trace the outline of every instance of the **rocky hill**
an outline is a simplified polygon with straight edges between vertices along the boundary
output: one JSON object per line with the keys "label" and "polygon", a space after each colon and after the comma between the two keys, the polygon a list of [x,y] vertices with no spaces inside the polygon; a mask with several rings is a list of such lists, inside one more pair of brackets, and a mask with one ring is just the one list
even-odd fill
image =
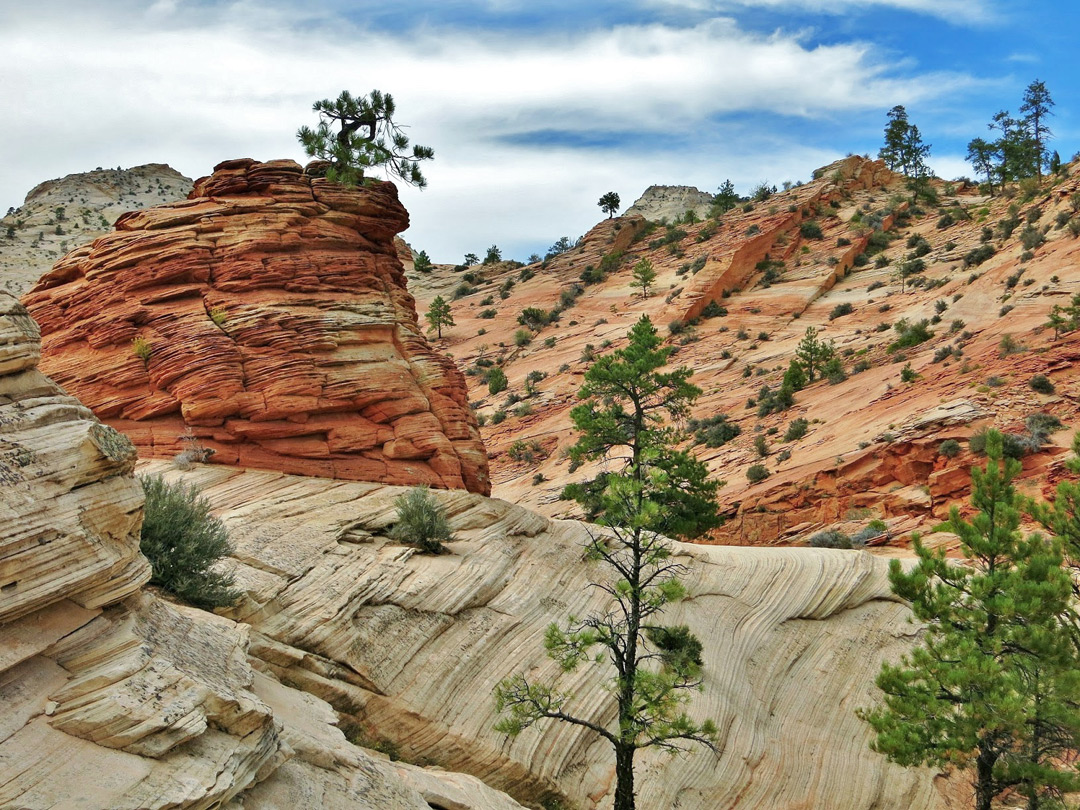
{"label": "rocky hill", "polygon": [[43,182],[28,193],[22,206],[8,211],[0,221],[0,287],[18,296],[25,292],[60,258],[74,248],[110,231],[115,220],[125,212],[186,198],[192,187],[192,180],[163,164],[148,164],[127,169],[98,169]]}
{"label": "rocky hill", "polygon": [[408,216],[390,182],[352,191],[306,175],[296,162],[239,160],[220,164],[212,176],[198,180],[188,200],[123,214],[112,232],[67,254],[23,299],[43,330],[44,369],[112,426],[130,436],[144,456],[168,457],[212,451],[213,461],[327,477],[489,490],[486,455],[468,405],[463,377],[451,360],[431,350],[419,329],[393,236],[408,226]]}
{"label": "rocky hill", "polygon": [[[1037,411],[1054,415],[1072,429],[1047,435],[1041,447],[1023,460],[1030,487],[1053,479],[1077,422],[1079,344],[1074,333],[1059,335],[1044,326],[1053,305],[1067,306],[1080,291],[1080,166],[1075,165],[1029,196],[980,197],[974,188],[936,182],[936,203],[913,204],[902,180],[878,162],[852,157],[816,171],[814,181],[703,221],[660,226],[635,216],[602,221],[573,249],[539,265],[481,265],[456,273],[444,267],[418,281],[420,311],[436,293],[452,298],[456,323],[439,344],[465,369],[491,461],[495,494],[555,517],[578,514],[558,493],[572,479],[564,452],[574,439],[568,414],[592,357],[621,345],[634,320],[648,314],[676,348],[675,362],[690,366],[703,393],[693,417],[736,425],[739,435],[721,443],[723,431],[700,430],[693,444],[717,477],[727,481],[720,497],[729,520],[712,538],[719,543],[797,543],[826,526],[859,529],[871,518],[885,518],[898,533],[933,523],[968,492],[968,470],[977,457],[966,450],[965,439],[988,425],[1027,436],[1026,418]],[[791,408],[773,410],[771,399],[809,326],[834,345],[844,372],[798,391]],[[659,273],[648,298],[631,286],[631,269],[648,258]],[[508,376],[509,389],[492,396],[484,377],[497,364]],[[958,439],[963,452],[950,457],[938,452],[943,440]],[[805,436],[784,439],[795,419],[806,420]],[[770,477],[751,484],[746,471],[763,464]],[[1051,383],[1036,390],[1029,383],[1038,374]],[[763,437],[765,456],[754,446]]]}
{"label": "rocky hill", "polygon": [[687,186],[652,185],[626,210],[624,216],[640,216],[653,221],[668,220],[672,221],[685,215],[687,211],[693,211],[698,218],[705,218],[712,204],[713,195],[703,192],[696,188]]}

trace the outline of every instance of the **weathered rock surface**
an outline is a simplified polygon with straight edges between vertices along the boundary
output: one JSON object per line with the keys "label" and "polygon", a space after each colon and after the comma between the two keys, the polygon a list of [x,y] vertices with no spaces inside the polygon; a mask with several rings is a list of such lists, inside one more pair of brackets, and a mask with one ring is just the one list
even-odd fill
{"label": "weathered rock surface", "polygon": [[688,210],[693,211],[698,218],[706,216],[712,204],[713,195],[690,186],[668,185],[651,185],[626,211],[624,216],[639,215],[649,220],[658,221],[665,219],[671,221],[683,217]]}
{"label": "weathered rock surface", "polygon": [[[145,467],[197,483],[211,500],[236,542],[236,573],[247,595],[232,614],[253,627],[251,651],[266,671],[331,703],[363,736],[395,749],[408,761],[431,761],[470,773],[532,805],[551,799],[579,809],[610,807],[614,773],[607,743],[566,724],[542,724],[511,742],[493,730],[492,688],[501,678],[522,671],[536,678],[558,678],[558,667],[544,656],[542,641],[546,624],[595,609],[603,595],[588,583],[597,572],[580,559],[587,526],[574,521],[551,521],[521,507],[463,492],[439,492],[457,539],[443,556],[425,556],[385,539],[400,488],[201,466],[189,472],[168,472],[164,462],[148,462]],[[716,718],[722,735],[719,757],[704,751],[674,759],[656,753],[640,757],[639,802],[642,807],[722,810],[730,808],[812,807],[841,810],[957,807],[931,771],[892,766],[868,749],[869,731],[853,712],[875,700],[873,679],[883,659],[896,659],[918,635],[906,609],[889,595],[885,560],[860,552],[710,547],[678,544],[677,553],[690,568],[688,599],[671,610],[668,619],[689,624],[705,644],[705,690],[691,704],[694,716]],[[559,687],[573,692],[572,709],[602,723],[612,723],[610,698],[603,686],[603,665],[559,678]]]}
{"label": "weathered rock surface", "polygon": [[[965,439],[985,427],[1024,432],[1024,419],[1033,412],[1050,412],[1066,424],[1041,452],[1024,459],[1024,487],[1044,492],[1080,423],[1080,345],[1076,331],[1056,338],[1044,325],[1050,308],[1080,293],[1080,243],[1068,226],[1080,188],[1080,161],[1032,198],[978,197],[962,185],[934,182],[940,203],[912,208],[902,179],[878,162],[852,156],[822,168],[806,183],[700,223],[651,228],[636,216],[601,221],[576,247],[539,266],[474,268],[474,292],[455,301],[455,321],[442,342],[465,369],[490,456],[494,495],[554,517],[577,517],[576,505],[558,498],[564,485],[596,472],[596,466],[571,473],[564,451],[575,439],[569,415],[592,357],[622,346],[634,321],[647,314],[677,353],[672,361],[694,369],[693,382],[704,391],[691,416],[701,421],[724,413],[742,434],[720,447],[694,446],[715,477],[728,482],[719,495],[729,522],[712,536],[717,543],[803,544],[811,534],[838,522],[855,531],[877,517],[899,526],[892,542],[903,543],[911,529],[928,530],[970,491],[970,467],[980,459],[965,450],[951,460],[936,453],[943,439]],[[758,416],[762,386],[776,390],[808,326],[828,341],[834,341],[848,378],[816,381],[796,394],[792,409]],[[460,284],[462,275],[437,268],[415,288],[421,309],[435,294],[448,295]],[[558,319],[536,330],[525,346],[515,344],[519,315],[526,307],[559,311]],[[932,337],[920,345],[897,350],[896,323],[927,320]],[[631,283],[632,267],[646,257],[659,274],[647,299]],[[508,391],[492,396],[484,380],[485,363],[498,362],[510,381]],[[901,283],[896,268],[917,252],[926,269]],[[988,229],[995,254],[979,265],[964,258],[983,245]],[[783,439],[795,418],[808,420],[808,432],[801,439]],[[1046,375],[1057,389],[1049,395],[1028,386],[1034,374]],[[508,452],[518,442],[541,446],[532,461]],[[771,477],[752,485],[745,473],[754,464],[764,464]],[[956,402],[971,404],[950,415],[933,413]],[[753,443],[765,433],[768,455],[761,458]],[[906,365],[919,376],[911,383],[900,379]],[[1006,334],[1016,349],[1001,351]]]}
{"label": "weathered rock surface", "polygon": [[520,805],[470,776],[400,765],[350,744],[336,726],[337,716],[326,703],[252,670],[248,657],[250,627],[198,610],[171,604],[140,588],[150,571],[138,548],[144,495],[133,476],[135,449],[122,435],[104,425],[35,368],[39,353],[37,328],[22,306],[0,291],[0,751],[0,807],[31,810],[59,808],[281,808],[316,807],[346,810],[430,810],[432,803],[457,810],[520,810]]}
{"label": "weathered rock surface", "polygon": [[389,182],[354,191],[306,176],[295,162],[238,160],[220,164],[212,176],[198,180],[189,200],[124,214],[113,232],[65,256],[24,299],[43,331],[43,368],[104,420],[130,437],[144,456],[173,457],[198,442],[215,452],[212,461],[325,477],[489,491],[486,454],[468,406],[465,382],[451,360],[431,349],[421,333],[393,237],[407,226],[408,216]]}
{"label": "weathered rock surface", "polygon": [[86,243],[110,231],[116,218],[130,210],[185,199],[191,190],[193,181],[165,164],[147,164],[126,169],[97,169],[43,182],[34,187],[26,196],[23,204],[0,219],[0,288],[21,296],[72,247]]}

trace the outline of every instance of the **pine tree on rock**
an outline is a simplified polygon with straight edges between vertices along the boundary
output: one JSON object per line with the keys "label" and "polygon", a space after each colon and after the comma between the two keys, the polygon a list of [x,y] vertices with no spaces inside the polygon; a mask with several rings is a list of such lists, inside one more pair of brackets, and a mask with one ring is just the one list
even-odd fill
{"label": "pine tree on rock", "polygon": [[687,626],[666,626],[656,623],[665,606],[685,596],[681,577],[686,570],[663,535],[694,534],[718,524],[715,499],[717,482],[707,481],[705,466],[685,452],[673,450],[679,434],[663,418],[681,418],[701,391],[688,383],[689,369],[661,372],[670,353],[646,316],[632,328],[628,347],[598,359],[588,371],[579,395],[584,401],[570,415],[581,436],[569,453],[575,464],[587,459],[623,459],[622,467],[575,491],[606,529],[593,533],[586,547],[586,559],[601,566],[593,585],[609,597],[608,606],[581,619],[571,617],[565,626],[553,623],[545,633],[545,649],[565,673],[585,665],[598,668],[605,662],[615,671],[607,683],[616,704],[616,721],[611,725],[571,709],[573,695],[520,674],[503,680],[495,690],[496,707],[503,717],[495,728],[514,736],[542,719],[555,719],[587,729],[609,742],[614,749],[616,780],[613,810],[635,810],[634,763],[636,751],[654,746],[675,753],[695,743],[714,749],[718,732],[713,721],[695,722],[683,711],[691,692],[701,686],[702,646]]}
{"label": "pine tree on rock", "polygon": [[642,258],[634,267],[632,271],[632,279],[631,286],[637,288],[641,288],[643,300],[648,298],[651,285],[655,281],[657,274],[650,260],[646,258]]}
{"label": "pine tree on rock", "polygon": [[416,145],[408,153],[409,139],[393,119],[396,109],[393,97],[373,89],[369,95],[356,97],[344,90],[335,100],[325,99],[315,102],[313,109],[321,118],[315,130],[303,125],[297,132],[297,137],[308,156],[330,162],[325,176],[330,180],[350,186],[362,185],[367,179],[366,171],[382,168],[409,184],[423,188],[427,185],[418,163],[434,156],[432,148]]}
{"label": "pine tree on rock", "polygon": [[1025,115],[1024,121],[1035,149],[1035,168],[1041,185],[1043,167],[1047,160],[1046,140],[1053,135],[1046,123],[1046,118],[1052,115],[1052,107],[1056,105],[1049,93],[1044,82],[1035,80],[1026,88],[1020,110]]}
{"label": "pine tree on rock", "polygon": [[1077,618],[1072,606],[1072,579],[1062,565],[1062,543],[1035,534],[1023,539],[1019,530],[1022,498],[1011,484],[1021,466],[1015,459],[1002,459],[1002,435],[993,430],[987,434],[987,467],[973,470],[972,504],[980,511],[968,522],[954,506],[944,527],[958,536],[967,565],[958,565],[946,559],[944,549],[930,550],[915,536],[916,566],[906,573],[898,560],[891,561],[889,577],[893,592],[910,603],[915,618],[926,626],[921,643],[897,665],[884,664],[876,682],[884,694],[884,705],[859,713],[877,733],[872,747],[899,764],[955,767],[972,772],[976,810],[990,810],[994,799],[1011,787],[1026,798],[1029,810],[1046,807],[1055,796],[1080,788],[1080,775],[1063,757],[1080,745],[1080,657],[1071,637]]}
{"label": "pine tree on rock", "polygon": [[604,194],[599,198],[598,205],[604,213],[608,214],[609,218],[613,217],[618,211],[620,207],[620,197],[616,192],[612,191]]}
{"label": "pine tree on rock", "polygon": [[455,325],[452,315],[450,304],[444,300],[441,296],[436,296],[431,303],[425,315],[429,325],[428,332],[437,331],[438,338],[441,339],[442,335],[442,329],[445,327],[451,327]]}

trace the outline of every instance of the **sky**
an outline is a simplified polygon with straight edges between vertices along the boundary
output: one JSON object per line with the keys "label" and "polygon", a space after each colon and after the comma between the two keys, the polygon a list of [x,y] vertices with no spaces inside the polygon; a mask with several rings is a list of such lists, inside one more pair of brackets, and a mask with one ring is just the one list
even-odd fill
{"label": "sky", "polygon": [[596,204],[602,193],[616,191],[625,209],[651,184],[691,185],[711,193],[727,178],[744,194],[760,182],[807,181],[814,169],[851,153],[877,155],[889,108],[902,103],[932,149],[928,165],[945,179],[974,174],[964,160],[968,140],[988,135],[987,122],[1002,108],[1017,114],[1026,85],[1044,80],[1056,104],[1051,145],[1067,161],[1080,147],[1080,67],[1074,38],[1080,26],[1080,1],[1059,0],[378,0],[0,0],[0,211],[20,204],[28,190],[45,180],[102,167],[165,163],[195,179],[223,160],[241,157],[307,160],[294,135],[298,126],[317,124],[312,102],[340,93],[389,92],[411,141],[434,148],[435,158],[423,165],[429,188],[399,187],[413,224],[402,236],[437,262],[454,262],[498,244],[505,259],[542,254],[563,235],[576,239],[604,216]]}

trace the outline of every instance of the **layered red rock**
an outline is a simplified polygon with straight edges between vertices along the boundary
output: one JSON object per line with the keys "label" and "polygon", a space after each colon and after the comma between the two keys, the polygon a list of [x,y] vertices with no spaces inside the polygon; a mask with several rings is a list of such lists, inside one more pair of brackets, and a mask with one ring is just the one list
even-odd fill
{"label": "layered red rock", "polygon": [[452,360],[434,351],[423,336],[393,238],[409,224],[391,182],[353,190],[308,175],[293,161],[258,162],[246,159],[219,164],[212,176],[198,180],[188,200],[128,213],[118,218],[114,231],[67,255],[24,298],[42,331],[42,368],[106,422],[129,436],[145,457],[173,457],[197,442],[213,451],[212,462],[339,478],[489,492],[486,454],[468,405],[466,383]]}

